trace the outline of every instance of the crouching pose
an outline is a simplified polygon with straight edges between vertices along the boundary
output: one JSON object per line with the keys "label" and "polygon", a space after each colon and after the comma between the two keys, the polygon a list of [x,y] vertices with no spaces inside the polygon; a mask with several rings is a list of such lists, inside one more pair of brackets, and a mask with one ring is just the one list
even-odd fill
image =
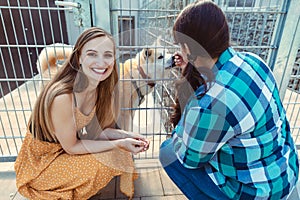
{"label": "crouching pose", "polygon": [[269,67],[256,55],[252,53],[237,53],[229,44],[229,32],[228,25],[223,12],[213,1],[198,1],[189,5],[179,14],[173,27],[174,39],[181,46],[181,51],[175,54],[175,65],[182,67],[182,77],[177,86],[177,100],[171,120],[175,126],[171,138],[166,140],[161,146],[160,153],[160,160],[165,170],[170,177],[189,199],[214,199],[218,200],[227,199],[240,199],[244,200],[257,199],[286,199],[294,188],[298,178],[298,160],[288,121],[281,101],[274,77]]}
{"label": "crouching pose", "polygon": [[148,141],[142,135],[115,129],[119,110],[117,88],[118,78],[115,55],[115,44],[111,35],[99,28],[89,28],[80,35],[68,60],[64,63],[61,69],[42,90],[36,102],[28,124],[27,133],[15,163],[16,182],[19,193],[30,199],[88,199],[108,184],[113,177],[120,176],[120,190],[129,197],[133,197],[134,187],[133,182],[136,177],[132,155],[147,150],[149,145]]}

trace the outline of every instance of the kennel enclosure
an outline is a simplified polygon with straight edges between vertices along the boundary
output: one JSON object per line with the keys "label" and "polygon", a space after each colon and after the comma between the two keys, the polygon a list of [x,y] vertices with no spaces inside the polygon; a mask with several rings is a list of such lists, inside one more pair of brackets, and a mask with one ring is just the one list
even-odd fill
{"label": "kennel enclosure", "polygon": [[[160,36],[162,45],[153,48],[163,49],[167,52],[172,53],[179,48],[173,44],[172,35],[172,26],[178,14],[191,0],[85,0],[62,1],[46,0],[2,0],[0,6],[0,58],[0,162],[11,162],[15,160],[26,132],[26,125],[35,100],[39,92],[38,84],[44,79],[38,72],[37,64],[40,51],[47,45],[55,43],[63,43],[73,45],[78,35],[87,27],[96,26],[102,27],[112,33],[116,41],[118,62],[123,62],[127,59],[135,56],[141,49],[150,47],[153,42]],[[283,102],[286,109],[296,144],[300,147],[300,129],[299,106],[300,102],[299,89],[299,83],[300,15],[300,6],[297,0],[214,0],[217,4],[221,6],[227,17],[230,27],[232,46],[239,51],[250,51],[257,54],[267,62],[274,72]],[[137,160],[158,158],[159,145],[170,133],[173,128],[168,121],[172,104],[174,103],[174,94],[173,85],[179,74],[177,70],[165,72],[164,78],[156,79],[156,85],[154,91],[145,97],[144,103],[137,108],[120,108],[124,109],[134,109],[136,113],[132,130],[151,138],[153,145],[148,152],[136,156]]]}

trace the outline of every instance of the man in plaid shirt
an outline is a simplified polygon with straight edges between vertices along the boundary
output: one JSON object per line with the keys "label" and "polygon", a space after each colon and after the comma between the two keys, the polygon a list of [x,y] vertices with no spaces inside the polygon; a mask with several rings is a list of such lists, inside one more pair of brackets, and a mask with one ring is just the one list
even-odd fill
{"label": "man in plaid shirt", "polygon": [[[206,83],[197,87],[184,106],[184,110],[172,133],[172,138],[167,140],[162,144],[160,152],[160,160],[168,174],[171,178],[189,199],[286,199],[293,189],[298,179],[298,171],[299,165],[296,151],[285,112],[281,102],[275,80],[269,67],[257,56],[251,53],[238,53],[229,46],[217,56],[211,69],[215,78],[212,82],[202,75]],[[201,7],[207,6],[206,11],[213,8],[215,14],[219,11],[215,3],[195,3],[183,11],[176,20],[179,24],[175,22],[174,30],[182,33],[181,27],[185,20],[192,22],[188,17],[192,18],[191,14]],[[197,57],[191,58],[193,53],[189,45],[184,43],[175,33],[175,37],[181,45],[182,53],[176,56],[183,64],[186,56],[188,62],[197,66]],[[198,29],[194,25],[194,31]],[[186,72],[190,69],[182,69]],[[206,49],[205,45],[199,43]],[[222,30],[223,26],[217,30]]]}

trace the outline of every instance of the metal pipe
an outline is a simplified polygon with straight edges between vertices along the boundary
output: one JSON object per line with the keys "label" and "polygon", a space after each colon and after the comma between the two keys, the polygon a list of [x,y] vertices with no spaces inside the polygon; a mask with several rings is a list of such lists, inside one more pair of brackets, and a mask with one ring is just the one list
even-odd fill
{"label": "metal pipe", "polygon": [[71,2],[59,1],[55,1],[55,5],[59,6],[68,7],[80,8],[81,6],[81,4],[77,2]]}

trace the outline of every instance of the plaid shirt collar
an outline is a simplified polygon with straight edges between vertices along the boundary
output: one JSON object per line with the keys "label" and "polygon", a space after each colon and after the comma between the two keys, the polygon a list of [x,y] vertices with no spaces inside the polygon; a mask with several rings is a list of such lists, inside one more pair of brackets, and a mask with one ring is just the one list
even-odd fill
{"label": "plaid shirt collar", "polygon": [[[212,69],[214,75],[216,76],[219,70],[221,70],[222,66],[227,62],[235,55],[238,53],[231,47],[229,47],[220,55],[217,61]],[[205,91],[205,87],[206,86],[202,85],[194,92],[194,95],[198,98],[200,98]],[[207,83],[208,85],[209,88],[213,83],[212,83]],[[205,75],[204,77],[203,75],[204,79],[206,79]]]}
{"label": "plaid shirt collar", "polygon": [[231,47],[227,48],[219,57],[218,60],[215,65],[217,70],[220,70],[224,64],[230,60],[233,56],[237,54],[235,50]]}

